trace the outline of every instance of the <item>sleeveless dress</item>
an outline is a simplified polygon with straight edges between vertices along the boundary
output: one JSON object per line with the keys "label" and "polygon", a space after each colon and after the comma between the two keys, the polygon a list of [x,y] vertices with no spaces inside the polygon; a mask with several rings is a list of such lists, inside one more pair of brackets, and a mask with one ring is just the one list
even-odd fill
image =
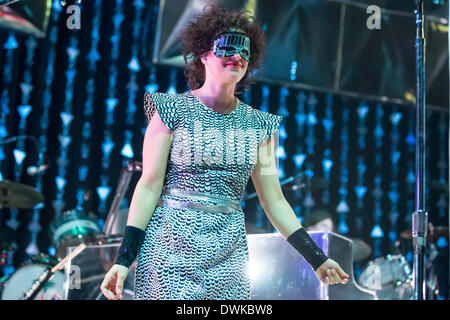
{"label": "sleeveless dress", "polygon": [[[257,161],[258,145],[267,140],[277,131],[283,118],[277,115],[255,109],[239,100],[236,108],[229,114],[218,113],[205,105],[189,91],[181,94],[151,93],[147,92],[144,97],[144,112],[149,123],[156,110],[166,127],[173,133],[173,138],[165,176],[162,196],[147,226],[145,239],[138,253],[135,281],[135,299],[204,300],[233,300],[250,299],[251,287],[250,279],[247,273],[248,251],[244,217],[244,213],[240,207],[241,197]],[[225,212],[188,208],[178,208],[162,205],[162,201],[188,202],[204,206],[213,207],[223,201],[234,204]],[[179,193],[168,193],[174,190]]]}

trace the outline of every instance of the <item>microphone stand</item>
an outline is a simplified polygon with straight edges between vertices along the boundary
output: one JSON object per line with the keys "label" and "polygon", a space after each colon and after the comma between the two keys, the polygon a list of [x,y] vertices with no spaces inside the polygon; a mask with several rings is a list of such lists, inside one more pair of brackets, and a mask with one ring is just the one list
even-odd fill
{"label": "microphone stand", "polygon": [[416,27],[417,27],[415,44],[416,50],[416,103],[417,107],[416,118],[416,148],[415,152],[416,172],[416,202],[415,211],[412,216],[412,233],[414,254],[413,263],[413,273],[414,295],[415,300],[425,300],[425,254],[428,214],[425,210],[425,142],[426,117],[425,94],[425,42],[423,26],[424,19],[423,8],[423,0],[416,0]]}
{"label": "microphone stand", "polygon": [[[39,143],[35,137],[34,136],[26,135],[20,135],[18,136],[14,136],[10,138],[8,138],[4,140],[0,140],[0,145],[16,142],[19,140],[23,139],[24,140],[28,139],[32,140],[34,146],[37,152],[38,156],[38,162],[36,166],[36,168],[38,168],[42,165],[44,164],[44,157],[42,153],[41,152]],[[50,162],[49,160],[49,164],[50,166]]]}
{"label": "microphone stand", "polygon": [[[304,181],[303,183],[302,180],[304,180],[304,173],[300,173],[293,176],[289,177],[284,180],[280,182],[280,186],[282,186],[295,180],[295,184],[288,190],[295,190],[303,188],[307,185]],[[242,197],[242,200],[249,200],[253,198],[257,197],[257,193],[255,192],[247,195],[244,190],[244,193]]]}

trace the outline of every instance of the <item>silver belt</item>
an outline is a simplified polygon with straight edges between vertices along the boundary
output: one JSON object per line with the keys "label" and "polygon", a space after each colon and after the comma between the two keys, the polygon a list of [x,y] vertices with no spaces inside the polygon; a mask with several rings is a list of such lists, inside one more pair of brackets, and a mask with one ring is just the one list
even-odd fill
{"label": "silver belt", "polygon": [[[163,206],[170,207],[178,209],[189,209],[198,210],[217,213],[229,213],[235,211],[241,211],[242,209],[239,201],[230,199],[223,197],[206,193],[195,191],[184,190],[178,189],[168,189],[164,191],[164,195],[169,195],[181,197],[187,197],[187,200],[177,200],[173,199],[161,198],[158,205]],[[189,201],[189,198],[199,200],[209,201],[213,201],[218,204],[207,204]]]}

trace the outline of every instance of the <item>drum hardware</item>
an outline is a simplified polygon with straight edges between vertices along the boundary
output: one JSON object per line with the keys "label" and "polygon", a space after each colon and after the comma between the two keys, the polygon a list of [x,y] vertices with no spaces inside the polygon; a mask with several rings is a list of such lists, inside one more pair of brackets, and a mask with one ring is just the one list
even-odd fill
{"label": "drum hardware", "polygon": [[48,283],[55,274],[58,271],[62,269],[67,261],[71,260],[85,249],[86,245],[82,243],[73,251],[56,265],[53,267],[47,267],[42,273],[36,281],[34,281],[29,290],[27,290],[23,297],[23,300],[33,300],[36,296],[42,289],[46,283]]}
{"label": "drum hardware", "polygon": [[[425,294],[426,300],[435,300],[439,295],[439,290],[437,276],[437,270],[435,264],[439,253],[437,249],[436,244],[439,238],[448,238],[448,227],[444,226],[435,226],[431,223],[428,223],[427,238],[425,252],[426,262],[424,266],[425,274],[425,279],[426,287]],[[401,232],[398,243],[398,246],[400,246],[401,240],[410,243],[412,239],[412,234],[411,230],[406,230]],[[402,252],[406,252],[408,250],[404,249]]]}
{"label": "drum hardware", "polygon": [[120,206],[127,190],[132,177],[133,173],[142,171],[142,162],[129,160],[122,170],[120,176],[117,188],[109,211],[107,217],[103,231],[104,235],[122,235],[124,231],[126,222],[123,225],[121,218],[124,212],[120,210]]}
{"label": "drum hardware", "polygon": [[111,224],[108,229],[110,233],[110,234],[106,236],[112,239],[122,237],[123,233],[125,229],[128,218],[129,208],[123,208],[118,211],[115,215],[113,220],[109,220],[115,224]]}
{"label": "drum hardware", "polygon": [[427,235],[428,217],[428,213],[425,207],[425,203],[426,159],[426,148],[427,144],[426,137],[426,99],[425,46],[426,42],[424,28],[425,17],[423,8],[424,0],[416,0],[415,20],[416,24],[415,54],[416,70],[416,103],[417,109],[416,113],[415,144],[415,192],[415,209],[412,215],[412,232],[413,254],[413,270],[414,296],[415,300],[421,300],[425,299],[425,251]]}
{"label": "drum hardware", "polygon": [[[428,240],[433,242],[438,240],[439,238],[444,237],[448,238],[449,236],[449,228],[445,226],[433,226],[433,224],[428,222],[427,239]],[[410,240],[413,239],[412,232],[412,230],[408,229],[400,233],[400,237],[404,239]]]}

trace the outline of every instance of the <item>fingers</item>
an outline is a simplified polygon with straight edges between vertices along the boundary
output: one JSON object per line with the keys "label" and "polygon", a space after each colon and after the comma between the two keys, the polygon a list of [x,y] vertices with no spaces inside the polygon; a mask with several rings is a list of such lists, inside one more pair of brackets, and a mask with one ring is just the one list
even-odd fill
{"label": "fingers", "polygon": [[105,280],[104,280],[100,287],[101,291],[105,297],[109,300],[114,300],[116,299],[114,293],[112,291],[107,288],[107,284],[105,284]]}
{"label": "fingers", "polygon": [[112,291],[109,290],[105,288],[101,289],[101,290],[105,297],[109,300],[117,300],[115,296],[112,292]]}
{"label": "fingers", "polygon": [[112,292],[112,288],[114,288],[114,283],[115,277],[114,277],[108,272],[105,277],[100,287],[101,291],[105,297],[109,300],[116,300],[119,298]]}
{"label": "fingers", "polygon": [[338,273],[341,279],[348,279],[349,277],[349,275],[338,265],[336,269],[336,270]]}
{"label": "fingers", "polygon": [[323,280],[322,282],[326,285],[332,285],[337,284],[339,283],[344,284],[348,282],[347,277],[349,276],[345,277],[341,278],[341,277],[336,270],[337,269],[331,268],[326,270],[326,276]]}
{"label": "fingers", "polygon": [[327,269],[327,275],[329,279],[329,284],[333,285],[334,284],[339,283],[341,280],[335,269]]}
{"label": "fingers", "polygon": [[117,275],[116,290],[116,298],[118,299],[122,299],[122,295],[123,285],[125,278],[125,277],[118,272]]}
{"label": "fingers", "polygon": [[346,273],[345,273],[343,269],[338,265],[337,269],[336,270],[337,274],[338,273],[341,280],[340,283],[345,284],[349,281],[347,280],[351,277]]}
{"label": "fingers", "polygon": [[347,276],[344,272],[345,276],[344,275],[339,273],[336,269],[332,269],[334,274],[337,281],[336,283],[340,283],[343,284],[347,283],[348,275]]}
{"label": "fingers", "polygon": [[331,285],[340,283],[344,284],[348,283],[348,279],[351,277],[346,273],[345,273],[338,263],[333,260],[329,259],[321,266],[319,268],[316,272],[317,278],[326,285]]}

